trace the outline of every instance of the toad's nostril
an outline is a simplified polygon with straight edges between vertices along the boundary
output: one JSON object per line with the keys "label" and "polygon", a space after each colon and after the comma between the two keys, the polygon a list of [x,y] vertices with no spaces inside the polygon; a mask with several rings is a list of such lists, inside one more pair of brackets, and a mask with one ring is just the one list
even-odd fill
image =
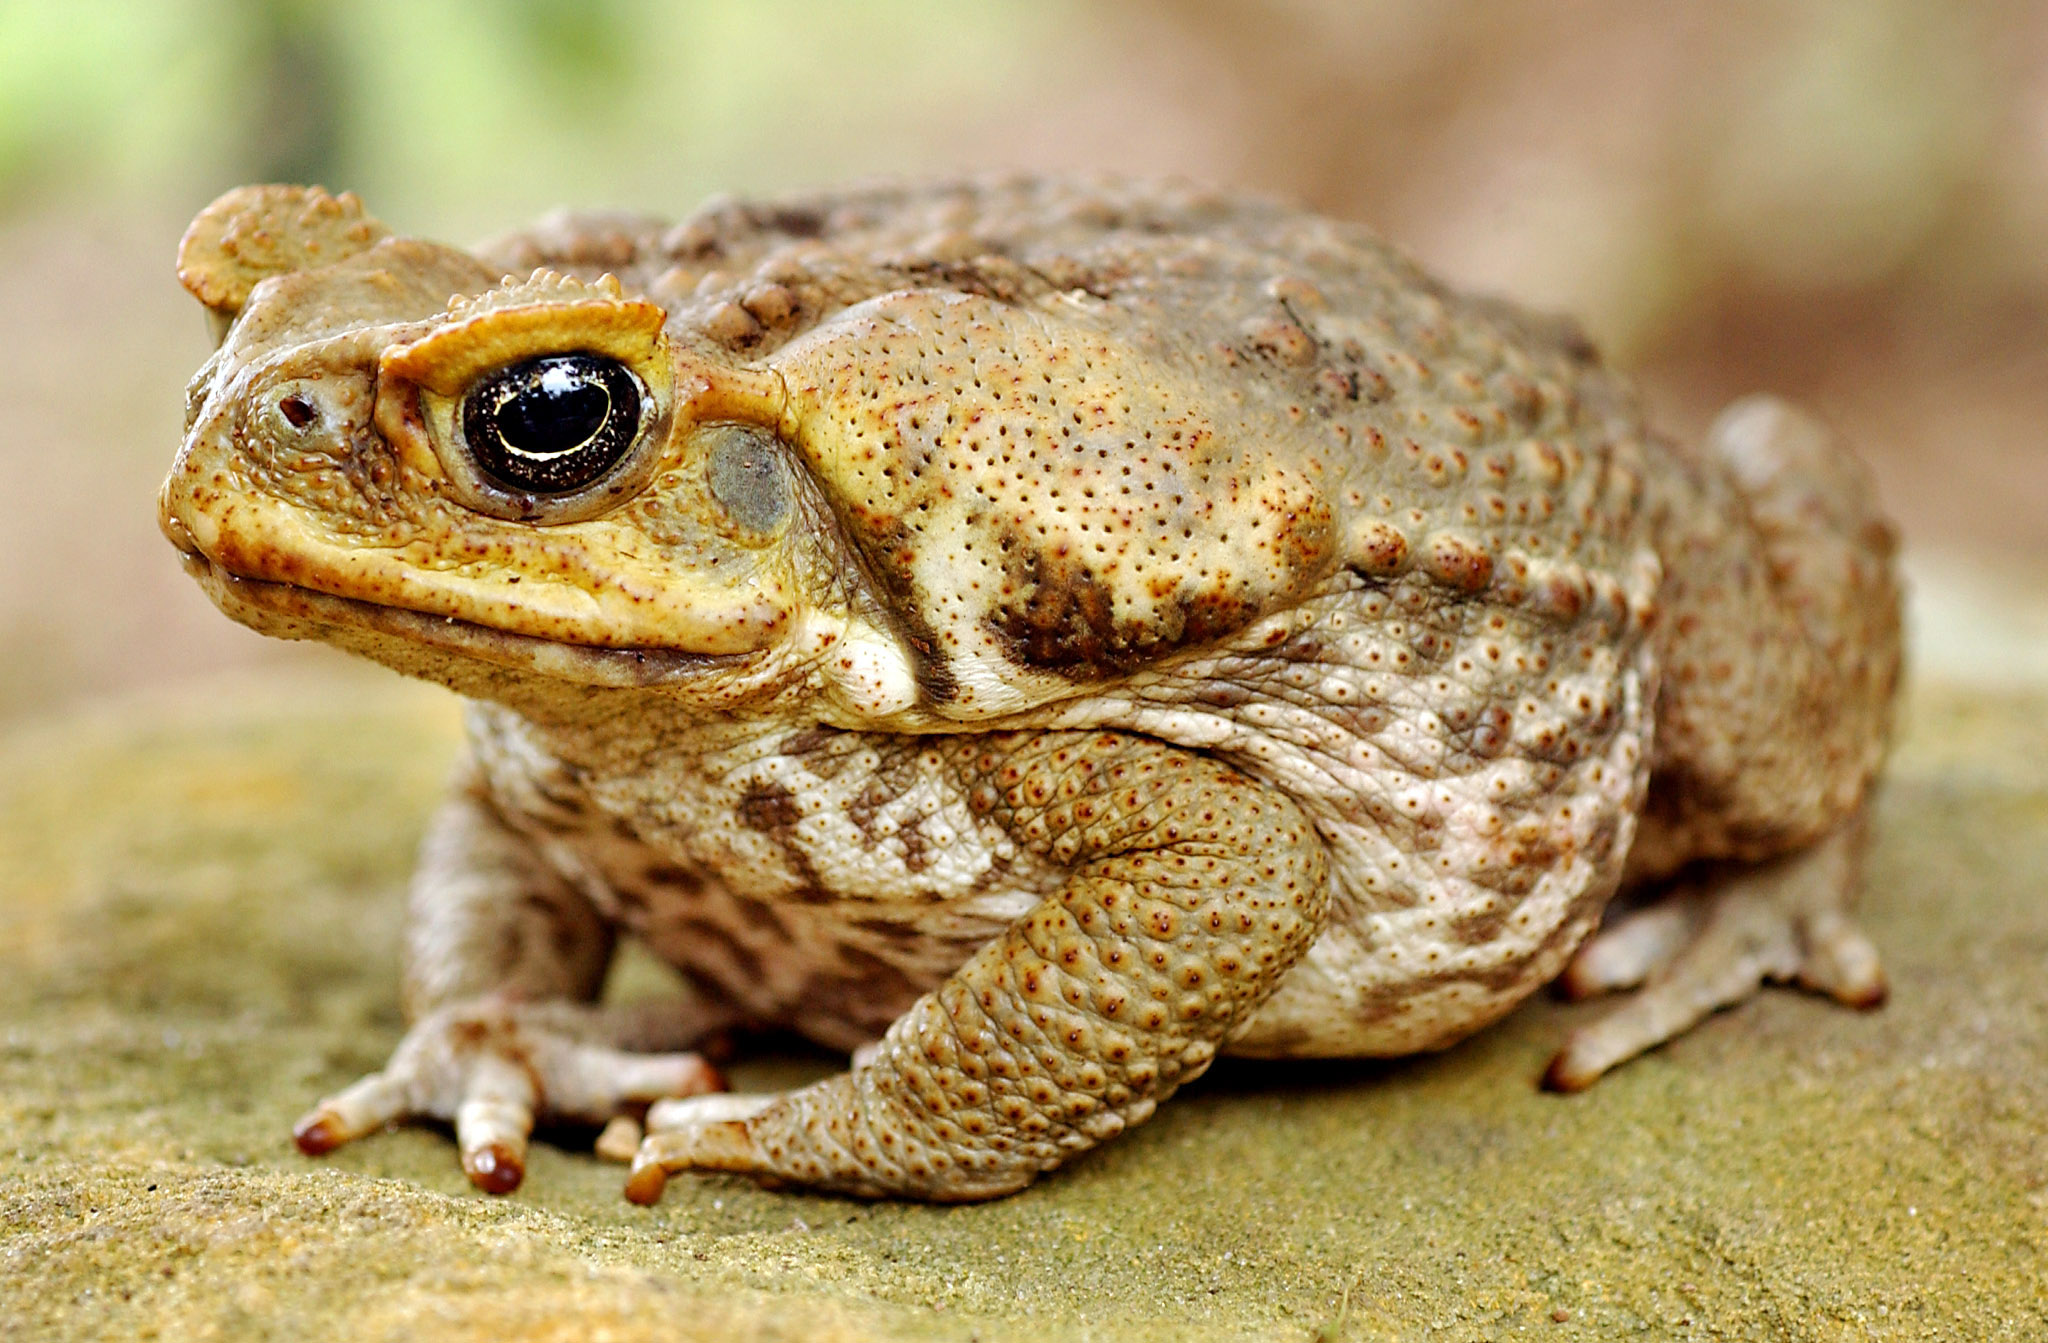
{"label": "toad's nostril", "polygon": [[296,429],[304,429],[318,418],[318,409],[310,400],[300,394],[290,394],[281,399],[278,404],[278,410],[289,424]]}

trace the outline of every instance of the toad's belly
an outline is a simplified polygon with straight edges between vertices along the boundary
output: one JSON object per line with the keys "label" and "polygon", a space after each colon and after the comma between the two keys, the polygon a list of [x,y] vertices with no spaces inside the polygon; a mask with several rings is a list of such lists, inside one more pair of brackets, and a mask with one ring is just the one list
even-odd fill
{"label": "toad's belly", "polygon": [[[537,795],[518,790],[520,819],[554,866],[583,890],[607,921],[638,938],[686,977],[699,995],[752,1024],[791,1029],[832,1048],[850,1049],[877,1038],[922,995],[1060,887],[1066,870],[939,806],[868,828],[889,833],[859,842],[822,824],[768,825],[744,806],[645,839],[589,805],[544,810]],[[1321,820],[1336,876],[1329,925],[1229,1047],[1229,1052],[1262,1056],[1390,1055],[1443,1046],[1494,1019],[1554,974],[1597,914],[1597,905],[1570,898],[1523,900],[1508,918],[1455,898],[1461,887],[1440,883],[1413,904],[1389,903],[1381,890],[1360,889],[1356,874],[1399,867],[1383,836],[1328,813]],[[1586,887],[1563,871],[1550,882],[1561,894]],[[735,827],[707,824],[716,816],[737,814],[751,822]],[[844,808],[816,807],[812,816],[845,815]]]}
{"label": "toad's belly", "polygon": [[[732,1008],[745,1022],[790,1029],[831,1048],[850,1050],[879,1037],[920,995],[933,989],[1041,898],[1037,892],[1014,887],[964,900],[914,905],[838,900],[773,904],[742,898],[671,868],[657,886],[644,881],[621,885],[606,900],[619,922],[687,977],[698,994]],[[1441,964],[1397,980],[1387,975],[1387,931],[1355,910],[1332,923],[1225,1051],[1259,1057],[1391,1056],[1446,1046],[1499,1017],[1555,975],[1591,924],[1587,919],[1563,919],[1525,948],[1497,947],[1481,971]]]}
{"label": "toad's belly", "polygon": [[1443,954],[1433,962],[1426,951],[1412,957],[1414,974],[1389,952],[1389,936],[1376,917],[1363,911],[1341,912],[1225,1050],[1249,1057],[1391,1057],[1447,1047],[1496,1020],[1561,972],[1571,953],[1596,925],[1601,901],[1578,901],[1529,939],[1506,941],[1468,959]]}
{"label": "toad's belly", "polygon": [[605,921],[643,940],[649,949],[684,975],[697,993],[753,1025],[792,1029],[829,1047],[849,1049],[877,1038],[914,1002],[1058,887],[1063,871],[1011,845],[992,845],[973,830],[949,834],[944,863],[931,861],[917,839],[852,846],[807,845],[787,833],[760,852],[725,832],[693,831],[693,844],[645,843],[609,823],[560,829],[539,841],[553,865],[584,891]]}
{"label": "toad's belly", "polygon": [[684,974],[700,994],[732,1007],[747,1022],[791,1029],[829,1047],[849,1050],[879,1037],[919,996],[937,985],[1042,898],[1033,890],[1010,885],[968,898],[915,904],[839,899],[769,903],[735,895],[711,883],[670,879],[661,889],[624,885],[610,894],[620,922],[643,938],[649,948]]}
{"label": "toad's belly", "polygon": [[[680,846],[644,842],[610,819],[588,811],[528,828],[551,864],[585,893],[606,921],[641,940],[688,979],[697,993],[750,1024],[791,1029],[829,1047],[849,1050],[878,1037],[921,996],[1060,887],[1066,869],[970,830],[951,834],[944,865],[927,862],[918,842],[874,845],[834,857],[828,848],[782,843],[759,855],[724,841]],[[1360,874],[1398,870],[1413,860],[1376,831],[1327,813],[1318,820],[1335,859],[1329,921],[1315,943],[1226,1047],[1227,1052],[1262,1057],[1389,1056],[1443,1047],[1491,1022],[1559,972],[1571,951],[1595,924],[1612,882],[1600,869],[1617,867],[1634,819],[1624,810],[1604,843],[1578,853],[1540,852],[1518,899],[1444,875],[1402,900],[1362,884]]]}

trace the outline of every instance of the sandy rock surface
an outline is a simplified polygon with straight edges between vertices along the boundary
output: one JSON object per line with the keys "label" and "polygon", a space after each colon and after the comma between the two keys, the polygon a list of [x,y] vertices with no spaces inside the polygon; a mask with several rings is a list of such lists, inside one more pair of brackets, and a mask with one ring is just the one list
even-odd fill
{"label": "sandy rock surface", "polygon": [[[1877,821],[1864,907],[1893,979],[1892,1004],[1864,1016],[1775,991],[1569,1099],[1531,1085],[1567,1025],[1598,1009],[1540,1001],[1451,1053],[1392,1064],[1223,1064],[1144,1127],[1015,1198],[940,1209],[767,1193],[728,1179],[678,1180],[653,1210],[620,1199],[621,1170],[590,1157],[587,1133],[537,1146],[526,1188],[504,1200],[473,1193],[441,1132],[403,1129],[312,1162],[291,1149],[289,1124],[314,1097],[379,1064],[399,1034],[395,947],[410,852],[454,747],[455,711],[446,696],[367,672],[277,682],[228,681],[19,724],[0,737],[0,1337],[727,1339],[2044,1338],[2048,1323],[2048,692],[1916,686]],[[741,1088],[785,1085],[837,1065],[793,1052],[735,1070]],[[619,992],[660,992],[659,970],[628,965]]]}

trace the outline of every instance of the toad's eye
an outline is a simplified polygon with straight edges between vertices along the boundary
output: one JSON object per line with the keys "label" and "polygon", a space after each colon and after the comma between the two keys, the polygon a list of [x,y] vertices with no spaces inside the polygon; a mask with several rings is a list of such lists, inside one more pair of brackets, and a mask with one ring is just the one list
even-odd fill
{"label": "toad's eye", "polygon": [[473,384],[462,402],[462,432],[478,469],[495,484],[518,492],[552,495],[574,492],[599,479],[628,454],[641,426],[641,393],[638,381],[621,363],[596,354],[574,353],[537,358],[501,369]]}

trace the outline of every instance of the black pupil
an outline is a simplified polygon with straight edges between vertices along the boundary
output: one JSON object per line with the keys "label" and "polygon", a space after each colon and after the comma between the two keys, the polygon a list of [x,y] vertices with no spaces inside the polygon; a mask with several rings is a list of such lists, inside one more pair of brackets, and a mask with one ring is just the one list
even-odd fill
{"label": "black pupil", "polygon": [[544,371],[539,377],[499,406],[495,424],[508,446],[515,452],[540,457],[576,451],[602,427],[611,407],[610,393],[601,381],[578,377],[575,370],[557,365]]}
{"label": "black pupil", "polygon": [[595,354],[577,353],[542,357],[502,369],[471,388],[463,403],[463,432],[479,469],[496,483],[519,492],[557,494],[579,490],[600,478],[627,454],[638,431],[640,404],[637,380],[618,362]]}

